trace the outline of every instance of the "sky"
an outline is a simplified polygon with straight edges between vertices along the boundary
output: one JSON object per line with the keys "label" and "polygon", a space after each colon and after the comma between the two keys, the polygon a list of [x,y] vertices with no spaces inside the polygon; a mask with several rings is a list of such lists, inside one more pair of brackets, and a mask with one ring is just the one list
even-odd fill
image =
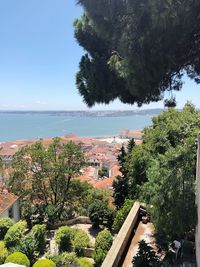
{"label": "sky", "polygon": [[[75,84],[75,75],[78,70],[78,65],[81,57],[84,53],[83,49],[79,46],[74,38],[73,27],[73,20],[80,17],[83,11],[80,6],[75,5],[76,0],[0,0],[0,34],[1,38],[0,45],[0,110],[88,110],[87,106],[84,104]],[[182,91],[176,94],[178,108],[182,108],[188,99],[200,109],[200,85],[198,86],[192,81],[185,77],[185,83]],[[92,110],[123,110],[137,109],[136,105],[131,106],[123,104],[118,101],[115,101],[109,105],[96,105]],[[142,106],[142,108],[163,108],[163,101]]]}

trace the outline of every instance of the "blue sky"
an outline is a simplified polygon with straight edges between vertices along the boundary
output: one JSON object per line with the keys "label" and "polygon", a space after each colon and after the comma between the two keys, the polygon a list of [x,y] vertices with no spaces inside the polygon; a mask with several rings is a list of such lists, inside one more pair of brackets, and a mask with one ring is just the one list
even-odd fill
{"label": "blue sky", "polygon": [[[75,85],[75,74],[78,69],[78,64],[81,56],[84,52],[78,45],[73,36],[73,22],[75,18],[80,17],[82,11],[80,7],[75,5],[75,0],[0,0],[0,34],[1,38],[0,47],[0,110],[83,110],[87,109],[86,105],[82,102]],[[182,107],[187,100],[191,101],[200,109],[200,87],[190,80],[185,77],[185,84],[183,90],[177,94],[178,107]],[[133,109],[137,106],[124,105],[116,101],[108,106],[102,105],[97,105],[92,109]],[[145,105],[141,108],[163,108],[163,102]]]}

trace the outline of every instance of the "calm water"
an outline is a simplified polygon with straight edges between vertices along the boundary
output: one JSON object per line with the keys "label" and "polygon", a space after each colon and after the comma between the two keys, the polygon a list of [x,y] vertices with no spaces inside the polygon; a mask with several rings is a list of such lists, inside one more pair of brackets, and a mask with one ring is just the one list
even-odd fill
{"label": "calm water", "polygon": [[64,115],[60,116],[61,115],[39,114],[6,114],[0,113],[0,142],[7,141],[22,139],[26,139],[43,138],[51,137],[60,136],[72,133],[81,136],[95,137],[104,136],[112,136],[116,135],[123,129],[142,129],[146,126],[151,124],[151,115],[138,115],[119,117],[72,117]]}

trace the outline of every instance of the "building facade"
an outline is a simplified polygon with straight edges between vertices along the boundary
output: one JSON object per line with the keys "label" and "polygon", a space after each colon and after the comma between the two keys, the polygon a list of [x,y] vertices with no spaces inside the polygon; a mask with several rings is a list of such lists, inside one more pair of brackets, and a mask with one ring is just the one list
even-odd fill
{"label": "building facade", "polygon": [[20,214],[19,201],[19,197],[11,193],[10,193],[5,189],[4,189],[0,191],[0,217],[9,217],[16,221],[19,221],[20,219]]}

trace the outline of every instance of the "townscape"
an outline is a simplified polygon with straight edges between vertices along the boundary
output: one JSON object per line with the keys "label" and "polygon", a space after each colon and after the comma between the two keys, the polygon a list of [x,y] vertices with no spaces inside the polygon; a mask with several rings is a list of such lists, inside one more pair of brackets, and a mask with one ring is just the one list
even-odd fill
{"label": "townscape", "polygon": [[4,0],[0,2],[0,31],[2,39],[0,43],[0,89],[1,93],[0,106],[0,267],[200,267],[200,104],[197,89],[200,83],[200,0],[194,0],[101,0],[58,1],[48,0],[11,1]]}

